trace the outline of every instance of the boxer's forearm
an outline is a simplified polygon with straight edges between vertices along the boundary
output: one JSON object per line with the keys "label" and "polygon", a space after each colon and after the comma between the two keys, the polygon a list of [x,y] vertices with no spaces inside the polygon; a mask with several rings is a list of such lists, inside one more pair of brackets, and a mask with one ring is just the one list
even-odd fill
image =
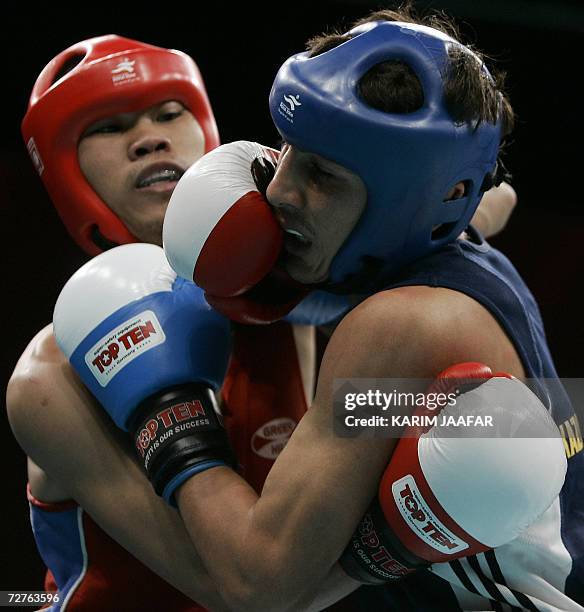
{"label": "boxer's forearm", "polygon": [[259,611],[317,610],[339,599],[346,593],[339,590],[338,579],[331,581],[324,577],[320,591],[315,595],[314,589],[304,590],[306,583],[286,551],[293,547],[293,537],[286,538],[286,529],[272,534],[261,521],[262,510],[256,493],[233,472],[226,468],[216,468],[191,479],[179,490],[177,497],[182,517],[193,541],[200,551],[223,597],[231,608]]}
{"label": "boxer's forearm", "polygon": [[56,483],[62,484],[103,530],[146,566],[193,600],[215,611],[227,609],[220,597],[199,556],[191,543],[178,514],[157,497],[133,457],[129,441],[125,435],[115,429],[77,379],[55,345],[48,328],[42,340],[31,345],[19,363],[10,381],[7,396],[7,405],[12,428],[22,448]]}
{"label": "boxer's forearm", "polygon": [[[98,518],[102,527],[122,545],[164,579],[193,600],[215,612],[224,610],[243,609],[231,601],[227,603],[223,595],[231,590],[222,584],[216,584],[214,570],[222,561],[219,555],[222,534],[226,533],[226,524],[219,514],[208,510],[218,503],[218,499],[202,501],[205,516],[209,516],[215,526],[214,531],[216,537],[210,537],[208,542],[209,558],[203,556],[197,549],[205,543],[195,540],[193,547],[185,531],[186,522],[182,522],[176,512],[154,496],[149,483],[127,464],[123,475],[115,469],[124,482],[112,483],[111,489],[112,493],[124,486],[124,517],[140,516],[140,520],[120,518],[119,509],[109,508],[104,512],[97,510]],[[322,581],[316,593],[312,590],[299,601],[294,598],[280,599],[277,593],[277,583],[261,582],[256,583],[259,592],[268,591],[270,600],[276,599],[284,610],[304,610],[311,612],[321,610],[342,598],[360,585],[346,575],[336,563]],[[238,517],[245,513],[251,516],[252,505],[257,499],[255,492],[242,480],[231,472],[225,492],[225,503],[221,505],[227,512],[226,518],[230,526],[238,525]],[[252,554],[263,561],[262,551],[267,552],[268,548],[256,540],[258,547],[254,550],[251,539],[242,542],[242,551],[247,560]],[[94,494],[85,505],[102,505]],[[257,608],[264,612],[267,608],[260,604]],[[248,602],[249,592],[243,599]],[[144,533],[152,534],[144,539]],[[136,527],[129,526],[131,521]],[[245,568],[245,563],[238,566]]]}
{"label": "boxer's forearm", "polygon": [[[192,478],[179,488],[175,494],[181,516],[193,543],[195,543],[218,587],[227,595],[226,599],[231,606],[237,609],[243,606],[242,602],[248,603],[249,585],[254,575],[259,578],[265,574],[261,567],[267,559],[267,549],[262,550],[257,534],[250,540],[248,536],[253,519],[253,513],[258,497],[251,487],[233,471],[225,467],[218,467],[206,471]],[[244,559],[247,554],[249,563]]]}
{"label": "boxer's forearm", "polygon": [[[194,543],[225,601],[235,609],[258,610],[298,610],[309,604],[320,593],[330,601],[344,595],[348,589],[339,591],[339,581],[328,582],[327,576],[341,554],[375,492],[380,473],[390,452],[391,440],[350,440],[321,435],[312,436],[306,421],[312,417],[310,410],[273,467],[260,497],[236,474],[227,468],[219,467],[194,476],[178,490],[177,499],[182,517]],[[354,492],[349,500],[346,495],[347,490]],[[332,590],[322,592],[323,585]],[[325,426],[331,427],[328,417]]]}
{"label": "boxer's forearm", "polygon": [[129,468],[130,458],[108,462],[112,470],[112,481],[109,487],[97,487],[93,493],[83,489],[75,494],[77,500],[97,522],[103,530],[140,561],[167,582],[197,603],[213,611],[228,610],[196,549],[191,543],[178,514],[155,495],[150,484],[144,477],[138,467]]}
{"label": "boxer's forearm", "polygon": [[[262,542],[257,533],[252,516],[258,497],[253,490],[226,468],[217,468],[213,478],[204,483],[205,477],[192,480],[192,488],[183,486],[177,495],[185,523],[201,548],[208,551],[209,569],[221,586],[220,590],[233,609],[258,610],[302,610],[306,612],[317,612],[324,609],[345,597],[361,585],[345,573],[338,563],[334,564],[318,586],[316,593],[312,590],[305,594],[299,589],[292,597],[286,592],[285,585],[292,569],[277,574],[272,581],[266,576],[266,572],[272,573],[279,560],[272,561],[269,551],[275,542],[268,537]],[[218,512],[207,512],[210,505],[216,505]],[[196,514],[199,507],[202,514]],[[243,517],[249,518],[249,524]],[[221,559],[220,553],[226,553]],[[225,502],[220,505],[220,499]]]}
{"label": "boxer's forearm", "polygon": [[[194,476],[178,490],[177,499],[182,517],[194,543],[225,601],[237,609],[254,610],[299,609],[299,603],[312,601],[340,556],[376,493],[379,481],[396,443],[393,438],[349,437],[336,436],[333,430],[333,379],[366,374],[380,377],[393,369],[399,375],[402,371],[417,372],[404,357],[405,341],[396,330],[373,325],[370,315],[378,307],[375,303],[372,310],[361,306],[344,319],[330,341],[320,369],[319,382],[315,399],[271,469],[259,498],[237,474],[226,467],[218,467]],[[382,353],[371,350],[380,337],[387,337],[390,332],[398,354],[393,352],[393,345]]]}

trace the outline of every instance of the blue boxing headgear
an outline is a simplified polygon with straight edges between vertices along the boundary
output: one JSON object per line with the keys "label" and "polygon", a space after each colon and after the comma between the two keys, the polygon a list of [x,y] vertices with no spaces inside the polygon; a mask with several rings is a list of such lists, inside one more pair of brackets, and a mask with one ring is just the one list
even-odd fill
{"label": "blue boxing headgear", "polygon": [[[472,52],[447,35],[433,28],[400,22],[372,22],[351,30],[352,38],[336,47],[312,58],[304,52],[288,59],[279,70],[270,93],[270,111],[276,126],[285,141],[301,150],[317,154],[349,169],[361,177],[367,189],[367,205],[356,226],[332,261],[329,276],[330,283],[340,283],[361,271],[365,256],[381,259],[384,273],[388,274],[454,240],[467,226],[482,197],[485,178],[494,172],[501,138],[501,124],[484,121],[477,126],[455,122],[446,109],[443,90],[449,50],[454,46],[480,61]],[[358,82],[373,66],[389,60],[399,60],[410,66],[420,80],[424,96],[423,106],[412,113],[388,113],[370,107],[359,97]],[[465,182],[465,194],[461,199],[444,201],[447,194],[458,182]],[[492,78],[483,65],[484,78]]]}

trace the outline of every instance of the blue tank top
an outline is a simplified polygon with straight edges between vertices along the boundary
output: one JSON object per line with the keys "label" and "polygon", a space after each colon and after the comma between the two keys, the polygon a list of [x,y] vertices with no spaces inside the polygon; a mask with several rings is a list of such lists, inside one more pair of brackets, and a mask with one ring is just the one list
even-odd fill
{"label": "blue tank top", "polygon": [[[541,316],[534,298],[514,267],[504,255],[490,246],[473,228],[468,228],[469,240],[459,240],[414,263],[383,285],[384,289],[418,285],[448,288],[466,294],[484,306],[498,322],[514,345],[528,378],[546,379],[534,389],[549,409],[562,434],[568,462],[568,469],[556,514],[550,509],[548,518],[532,528],[548,539],[550,533],[558,533],[557,542],[549,541],[549,559],[539,559],[523,572],[515,560],[525,558],[527,547],[513,557],[511,543],[493,551],[448,564],[448,571],[434,572],[434,568],[416,573],[407,579],[381,587],[362,587],[353,595],[353,610],[448,611],[469,609],[482,610],[524,609],[531,610],[548,610],[550,605],[558,605],[562,609],[584,609],[577,604],[584,605],[584,458],[582,438],[577,419],[567,394],[559,380],[548,348]],[[533,567],[550,563],[562,568],[549,588],[548,597],[541,594],[541,577],[535,577],[537,597],[514,585],[529,583],[533,577]],[[546,574],[546,567],[541,566],[542,575]],[[452,575],[452,580],[443,577]]]}

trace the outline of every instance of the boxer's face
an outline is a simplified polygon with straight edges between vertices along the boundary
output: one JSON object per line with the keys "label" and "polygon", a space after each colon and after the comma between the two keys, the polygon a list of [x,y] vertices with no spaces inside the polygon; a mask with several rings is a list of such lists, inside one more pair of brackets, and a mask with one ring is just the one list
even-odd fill
{"label": "boxer's face", "polygon": [[267,198],[274,209],[279,222],[285,231],[285,262],[286,270],[294,280],[305,283],[316,283],[326,280],[332,260],[357,223],[365,207],[366,201],[366,188],[362,180],[350,170],[314,154],[301,151],[290,145],[284,145],[275,175],[267,190]]}
{"label": "boxer's face", "polygon": [[84,133],[78,145],[78,157],[81,170],[95,191],[122,220],[130,231],[141,241],[162,245],[162,224],[171,193],[180,177],[188,167],[204,154],[205,138],[200,126],[192,114],[177,101],[167,101],[139,112],[116,115],[92,124]]}

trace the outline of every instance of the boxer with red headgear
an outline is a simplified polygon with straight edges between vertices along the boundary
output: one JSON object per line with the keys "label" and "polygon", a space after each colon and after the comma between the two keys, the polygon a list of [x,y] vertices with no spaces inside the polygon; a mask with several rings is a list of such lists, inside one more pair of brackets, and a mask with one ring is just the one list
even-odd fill
{"label": "boxer with red headgear", "polygon": [[[193,60],[182,52],[157,47],[114,35],[89,39],[73,45],[55,57],[40,74],[32,91],[27,112],[22,124],[22,133],[32,160],[60,216],[71,235],[86,252],[93,255],[113,245],[146,240],[143,236],[132,234],[106,195],[87,176],[88,172],[80,158],[85,147],[82,141],[89,135],[127,130],[131,122],[146,110],[174,100],[190,113],[195,121],[184,127],[186,167],[176,169],[179,175],[204,152],[210,151],[219,144],[218,130],[199,69]],[[163,134],[159,142],[137,142],[132,155],[146,157],[149,145],[155,147],[157,156],[164,160],[171,155],[170,145]]]}
{"label": "boxer with red headgear", "polygon": [[[195,62],[183,53],[112,35],[94,38],[75,44],[55,57],[42,72],[34,87],[22,128],[24,139],[34,164],[70,234],[87,253],[93,255],[118,244],[139,241],[161,244],[164,212],[177,180],[193,162],[219,144],[218,131],[201,76]],[[84,509],[93,510],[96,457],[86,457],[87,463],[76,463],[75,478],[63,478],[49,465],[54,461],[71,464],[62,447],[52,448],[50,435],[37,437],[33,419],[17,426],[22,436],[35,435],[35,441],[24,446],[36,463],[29,459],[29,497],[38,547],[49,568],[47,587],[54,588],[53,573],[62,596],[68,595],[68,608],[91,605],[87,601],[99,599],[99,606],[130,608],[141,604],[136,592],[127,588],[129,575],[150,586],[139,591],[148,606],[192,607],[174,591],[166,587],[97,527]],[[305,410],[311,394],[314,359],[313,333],[314,309],[302,309],[294,315],[300,324],[281,323],[256,330],[235,329],[234,356],[223,389],[225,420],[244,476],[258,490],[280,449]],[[39,410],[45,396],[62,407],[83,404],[90,410],[95,400],[63,370],[63,356],[55,345],[51,326],[37,334],[21,358],[9,385],[8,408],[13,424],[23,416],[23,405]],[[206,602],[209,595],[201,566],[195,565],[193,573],[203,578],[186,589],[196,598]],[[88,420],[76,429],[93,440],[101,435],[108,424]],[[253,411],[237,409],[260,379],[270,394],[257,393]],[[271,368],[254,369],[254,356],[259,352],[270,356]],[[277,439],[263,438],[264,432],[285,421],[286,427]],[[154,545],[146,562],[155,567],[162,551]],[[76,479],[90,487],[78,495],[72,481]],[[65,560],[65,550],[76,550],[75,560]],[[79,545],[85,538],[88,569]],[[80,500],[83,510],[67,498]],[[94,581],[96,574],[107,579]]]}
{"label": "boxer with red headgear", "polygon": [[[69,233],[85,252],[92,256],[117,244],[142,241],[161,244],[161,230],[166,206],[177,180],[192,163],[219,144],[218,131],[200,71],[188,54],[113,35],[85,39],[60,53],[43,69],[34,86],[22,125],[23,138],[35,167]],[[49,444],[49,436],[26,449],[29,455],[29,497],[33,527],[40,553],[48,568],[46,589],[57,589],[67,609],[128,608],[143,605],[169,605],[179,610],[198,607],[155,575],[103,532],[82,508],[69,498],[75,495],[70,485],[49,469],[39,453],[43,445]],[[62,359],[49,326],[36,335],[20,360],[9,386],[8,408],[10,413],[27,394],[31,406],[40,407],[44,393],[57,402],[63,392],[78,403],[94,401],[68,376],[60,378]],[[25,370],[31,377],[15,395],[11,394]],[[127,588],[132,579],[143,583],[139,591]],[[204,602],[206,590],[203,579],[197,587]],[[89,436],[96,425],[85,423]],[[42,390],[31,383],[40,381]]]}

